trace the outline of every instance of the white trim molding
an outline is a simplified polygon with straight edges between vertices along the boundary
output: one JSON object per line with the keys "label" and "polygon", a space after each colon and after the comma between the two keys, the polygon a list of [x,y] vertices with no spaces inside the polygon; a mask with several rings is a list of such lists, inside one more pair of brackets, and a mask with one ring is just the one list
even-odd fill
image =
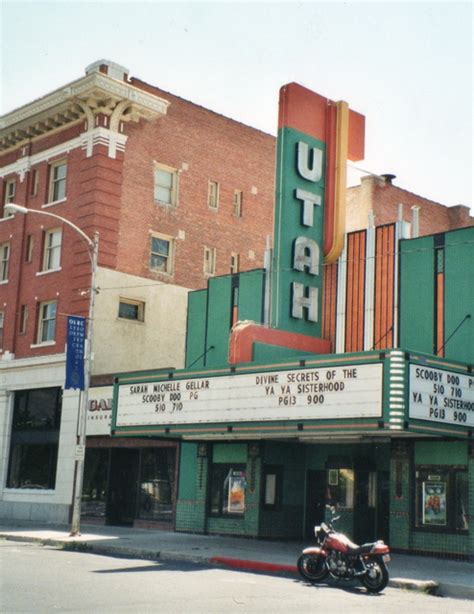
{"label": "white trim molding", "polygon": [[93,118],[100,114],[110,117],[110,124],[113,132],[118,132],[122,122],[132,121],[137,122],[144,119],[149,121],[166,115],[169,102],[155,95],[99,72],[93,72],[41,98],[0,117],[0,152],[5,152],[58,129],[86,119],[88,132],[94,128]]}

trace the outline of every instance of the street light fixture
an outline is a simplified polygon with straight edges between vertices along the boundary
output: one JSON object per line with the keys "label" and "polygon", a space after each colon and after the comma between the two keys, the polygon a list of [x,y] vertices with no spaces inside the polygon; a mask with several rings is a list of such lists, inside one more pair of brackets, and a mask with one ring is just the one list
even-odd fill
{"label": "street light fixture", "polygon": [[5,213],[36,214],[43,215],[57,219],[77,232],[86,243],[88,247],[88,251],[91,262],[91,281],[89,307],[88,322],[84,355],[84,389],[81,395],[79,409],[77,432],[77,444],[75,458],[75,475],[73,491],[71,531],[70,536],[80,535],[81,502],[84,471],[84,464],[86,441],[87,411],[89,393],[91,369],[91,355],[93,328],[93,318],[97,289],[95,285],[97,268],[99,239],[99,234],[95,231],[93,240],[77,226],[66,218],[46,211],[32,209],[13,203],[9,203],[4,206]]}

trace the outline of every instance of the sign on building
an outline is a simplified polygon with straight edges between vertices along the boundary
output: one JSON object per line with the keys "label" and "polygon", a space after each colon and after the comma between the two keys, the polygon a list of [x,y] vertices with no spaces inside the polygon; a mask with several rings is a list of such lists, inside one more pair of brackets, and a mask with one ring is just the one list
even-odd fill
{"label": "sign on building", "polygon": [[383,365],[378,363],[339,366],[335,367],[277,371],[193,379],[175,379],[144,383],[124,384],[119,385],[116,426],[120,427],[144,425],[175,425],[204,423],[255,422],[382,417]]}
{"label": "sign on building", "polygon": [[467,375],[429,367],[418,364],[410,364],[409,417],[415,419],[464,426],[474,427],[474,375]]}

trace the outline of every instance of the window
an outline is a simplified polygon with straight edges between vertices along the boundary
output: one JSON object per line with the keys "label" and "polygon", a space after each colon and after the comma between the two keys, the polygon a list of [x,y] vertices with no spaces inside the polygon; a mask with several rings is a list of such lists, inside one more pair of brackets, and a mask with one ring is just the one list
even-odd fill
{"label": "window", "polygon": [[108,473],[110,461],[110,449],[88,447],[85,456],[83,485],[82,492],[81,515],[90,518],[101,518],[105,519],[106,513],[107,489]]}
{"label": "window", "polygon": [[233,210],[234,216],[238,217],[242,217],[242,208],[243,196],[243,192],[239,190],[234,190],[233,203]]}
{"label": "window", "polygon": [[157,235],[151,237],[150,268],[156,271],[169,274],[172,274],[172,263],[174,243],[172,239]]}
{"label": "window", "polygon": [[55,340],[56,321],[57,309],[57,301],[40,302],[39,309],[38,334],[38,344],[51,342]]}
{"label": "window", "polygon": [[211,464],[211,471],[210,514],[216,516],[243,516],[245,512],[245,500],[246,482],[245,465]]}
{"label": "window", "polygon": [[144,317],[145,303],[138,301],[126,299],[120,299],[119,304],[119,308],[118,317],[124,319],[137,321],[144,322]]}
{"label": "window", "polygon": [[48,202],[56,202],[65,199],[66,195],[67,162],[63,160],[50,165],[49,195],[48,198]]}
{"label": "window", "polygon": [[25,262],[29,263],[32,261],[33,249],[34,242],[33,237],[34,236],[30,234],[26,236],[25,253]]}
{"label": "window", "polygon": [[208,188],[208,206],[213,209],[217,209],[219,204],[219,183],[214,181],[209,181]]}
{"label": "window", "polygon": [[215,275],[216,265],[216,248],[212,248],[204,247],[204,261],[203,270],[205,274],[211,275]]}
{"label": "window", "polygon": [[24,304],[20,306],[20,310],[19,332],[21,334],[25,334],[26,332],[28,316],[28,306]]}
{"label": "window", "polygon": [[328,469],[327,488],[327,504],[339,508],[353,509],[354,505],[354,471],[351,469]]}
{"label": "window", "polygon": [[4,316],[5,314],[3,310],[1,311],[0,312],[0,349],[3,349],[4,329]]}
{"label": "window", "polygon": [[442,531],[467,531],[469,511],[468,500],[468,475],[466,467],[445,466],[441,467],[431,466],[417,466],[416,472],[415,526],[420,529],[428,529]]}
{"label": "window", "polygon": [[8,281],[9,258],[10,254],[10,247],[9,243],[0,244],[0,282],[4,282]]}
{"label": "window", "polygon": [[35,196],[37,195],[38,187],[38,181],[39,175],[37,169],[33,169],[31,172],[30,179],[30,196]]}
{"label": "window", "polygon": [[239,272],[239,254],[233,253],[231,254],[230,267],[230,272],[231,274],[235,274]]}
{"label": "window", "polygon": [[62,234],[60,229],[52,229],[54,230],[49,230],[44,233],[43,271],[54,270],[59,268],[60,266],[61,246]]}
{"label": "window", "polygon": [[167,521],[172,523],[175,486],[175,463],[176,453],[174,448],[149,448],[141,450],[139,485],[139,502],[138,515],[140,519]]}
{"label": "window", "polygon": [[[3,205],[14,202],[16,189],[16,184],[15,180],[9,180],[4,183],[4,188]],[[6,213],[8,214],[3,213],[3,217],[10,217],[13,215],[10,213]]]}
{"label": "window", "polygon": [[54,489],[55,485],[61,410],[61,387],[16,391],[14,397],[14,403],[9,464],[8,469],[7,488]]}
{"label": "window", "polygon": [[263,496],[263,505],[266,509],[273,510],[278,509],[281,503],[283,466],[264,466],[264,473]]}
{"label": "window", "polygon": [[178,174],[177,170],[161,165],[155,168],[154,175],[154,197],[155,201],[161,204],[172,206],[176,206],[177,202],[177,198]]}

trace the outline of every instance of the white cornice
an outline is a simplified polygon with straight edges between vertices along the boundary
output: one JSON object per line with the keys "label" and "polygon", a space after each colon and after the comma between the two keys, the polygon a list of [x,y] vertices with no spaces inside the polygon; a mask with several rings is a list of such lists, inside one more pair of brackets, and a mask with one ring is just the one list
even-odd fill
{"label": "white cornice", "polygon": [[75,81],[41,98],[0,117],[0,151],[6,151],[30,140],[77,121],[83,118],[88,120],[88,129],[94,128],[90,118],[100,113],[114,117],[114,111],[120,111],[115,113],[116,124],[120,121],[138,121],[142,119],[151,120],[166,114],[170,102],[124,82],[119,81],[104,74],[96,72]]}
{"label": "white cornice", "polygon": [[8,360],[0,360],[0,371],[7,370],[18,370],[30,368],[39,368],[59,366],[65,363],[66,357],[66,353],[58,353],[44,356],[23,358],[15,358]]}

